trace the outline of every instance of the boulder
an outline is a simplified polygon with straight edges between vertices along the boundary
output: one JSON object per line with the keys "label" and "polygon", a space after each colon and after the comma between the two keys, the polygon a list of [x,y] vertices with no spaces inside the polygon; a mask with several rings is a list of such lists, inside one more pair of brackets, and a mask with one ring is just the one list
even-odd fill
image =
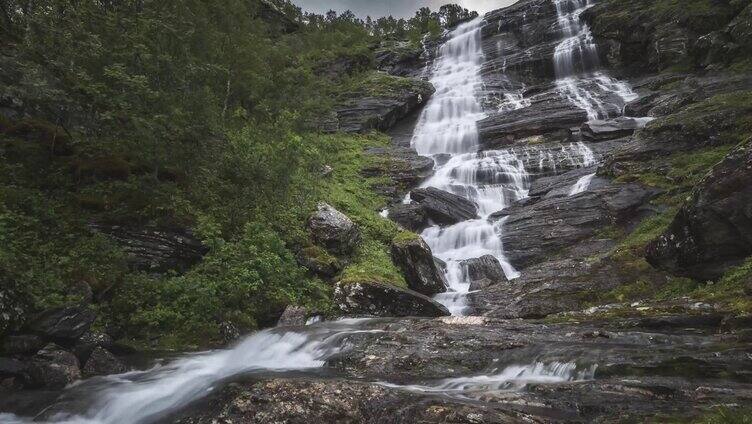
{"label": "boulder", "polygon": [[127,370],[126,366],[111,353],[101,347],[97,347],[92,352],[85,364],[82,371],[84,377],[90,377],[102,375],[107,375],[120,374],[126,372]]}
{"label": "boulder", "polygon": [[499,282],[487,279],[483,279],[475,280],[471,281],[469,288],[469,291],[473,292],[483,290],[488,288]]}
{"label": "boulder", "polygon": [[378,177],[380,181],[373,186],[374,190],[387,197],[392,198],[395,202],[400,200],[410,189],[418,185],[434,173],[434,160],[428,157],[420,156],[413,148],[391,146],[389,147],[377,147],[369,148],[365,153],[375,158],[361,170],[361,174],[367,177]]}
{"label": "boulder", "polygon": [[336,284],[334,294],[334,303],[345,315],[361,315],[383,317],[404,317],[408,316],[429,317],[449,316],[449,312],[444,306],[426,296],[411,290],[400,288],[382,283],[367,281],[356,281],[354,282],[340,282]]}
{"label": "boulder", "polygon": [[27,372],[28,376],[28,386],[32,388],[61,389],[81,378],[81,373],[78,360],[74,354],[67,351],[55,344],[48,344],[31,359]]}
{"label": "boulder", "polygon": [[470,281],[487,280],[492,284],[507,282],[508,281],[499,261],[494,257],[490,255],[486,255],[482,257],[465,260],[460,263],[461,267],[468,277]]}
{"label": "boulder", "polygon": [[401,203],[391,207],[388,211],[388,218],[402,227],[407,230],[419,233],[430,226],[430,221],[425,209],[419,204],[405,204]]}
{"label": "boulder", "polygon": [[307,308],[301,306],[289,305],[284,311],[282,315],[277,322],[277,326],[301,326],[305,325],[309,316],[309,312]]}
{"label": "boulder", "polygon": [[2,344],[2,353],[9,355],[31,355],[35,353],[44,346],[44,342],[41,337],[34,335],[12,335],[4,337]]}
{"label": "boulder", "polygon": [[464,221],[478,218],[478,209],[475,203],[462,197],[433,187],[413,190],[410,195],[412,200],[423,208],[427,216],[434,222],[440,225],[452,225]]}
{"label": "boulder", "polygon": [[113,347],[114,343],[113,339],[108,334],[92,331],[87,331],[75,344],[72,349],[73,352],[81,364],[86,363],[89,357],[94,350],[100,347],[105,349],[109,349]]}
{"label": "boulder", "polygon": [[54,308],[44,311],[35,317],[30,325],[30,329],[34,332],[50,340],[54,340],[66,342],[71,342],[81,337],[89,328],[96,318],[96,314],[90,309],[84,306],[70,306]]}
{"label": "boulder", "polygon": [[337,255],[347,255],[352,253],[360,241],[360,230],[353,221],[345,215],[326,203],[319,203],[317,207],[317,211],[309,218],[307,227],[314,243]]}
{"label": "boulder", "polygon": [[193,234],[190,230],[182,228],[138,227],[129,227],[99,223],[92,223],[89,228],[108,235],[116,241],[127,255],[129,264],[134,270],[146,272],[161,273],[170,271],[185,272],[201,260],[208,250]]}
{"label": "boulder", "polygon": [[23,375],[27,369],[27,365],[24,363],[16,359],[0,357],[0,377],[18,377]]}
{"label": "boulder", "polygon": [[739,265],[752,254],[752,142],[748,142],[731,153],[707,175],[680,210],[667,231],[647,246],[646,259],[654,266],[668,271],[674,274],[701,280],[715,280],[722,276],[729,268]]}
{"label": "boulder", "polygon": [[427,296],[431,296],[446,291],[446,282],[442,273],[437,266],[430,248],[420,236],[409,234],[413,237],[401,239],[399,237],[391,244],[391,255],[393,263],[400,269],[410,289]]}
{"label": "boulder", "polygon": [[594,120],[584,123],[581,128],[582,136],[587,140],[596,142],[615,139],[625,137],[633,134],[637,129],[642,128],[647,121],[643,119],[627,118],[621,117],[608,120]]}

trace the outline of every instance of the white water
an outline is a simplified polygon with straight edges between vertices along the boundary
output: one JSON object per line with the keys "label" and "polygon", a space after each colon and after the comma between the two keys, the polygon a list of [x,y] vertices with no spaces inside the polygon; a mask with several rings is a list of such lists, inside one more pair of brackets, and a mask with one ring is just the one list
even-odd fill
{"label": "white water", "polygon": [[[277,372],[314,369],[322,367],[327,359],[340,351],[342,336],[360,332],[358,323],[365,320],[344,320],[310,328],[306,333],[301,333],[281,330],[265,330],[248,337],[231,349],[190,355],[169,364],[146,371],[132,372],[89,380],[73,390],[84,391],[88,388],[96,397],[88,410],[72,414],[58,414],[47,422],[75,424],[129,424],[147,422],[181,408],[206,395],[218,384],[231,377],[254,371]],[[0,414],[0,422],[31,422],[8,414]]]}
{"label": "white water", "polygon": [[548,364],[538,362],[531,365],[515,365],[509,366],[498,372],[492,374],[445,379],[432,384],[420,385],[396,385],[382,382],[383,385],[421,393],[440,393],[452,396],[470,396],[475,392],[486,393],[490,391],[504,391],[519,390],[530,384],[551,384],[576,381],[584,381],[593,379],[597,366],[592,366],[579,370],[577,364],[556,362]]}
{"label": "white water", "polygon": [[594,173],[582,177],[577,181],[570,191],[569,196],[573,196],[587,191],[592,181],[596,174]]}
{"label": "white water", "polygon": [[596,45],[589,27],[581,22],[581,14],[593,4],[592,0],[552,0],[556,6],[558,22],[563,38],[554,51],[554,65],[557,78],[557,88],[564,98],[587,112],[588,120],[605,119],[621,113],[625,104],[638,97],[626,83],[616,80],[597,70],[600,64]]}

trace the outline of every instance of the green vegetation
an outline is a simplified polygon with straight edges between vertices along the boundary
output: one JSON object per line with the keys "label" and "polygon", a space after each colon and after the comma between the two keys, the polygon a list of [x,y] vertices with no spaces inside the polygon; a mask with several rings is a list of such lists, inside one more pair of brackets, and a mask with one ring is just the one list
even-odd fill
{"label": "green vegetation", "polygon": [[[258,0],[233,0],[219,8],[207,2],[112,3],[55,1],[43,3],[12,1],[0,10],[4,38],[0,46],[0,98],[5,112],[0,117],[0,276],[14,311],[35,311],[84,299],[87,285],[93,293],[98,328],[113,328],[134,344],[166,347],[205,346],[222,340],[228,323],[243,331],[269,324],[287,304],[301,304],[327,312],[331,287],[299,266],[295,258],[299,250],[328,264],[338,259],[312,245],[304,226],[318,201],[323,200],[351,217],[363,230],[362,246],[344,261],[343,280],[372,279],[398,285],[406,284],[389,258],[389,245],[399,230],[376,213],[387,203],[373,188],[385,184],[385,178],[365,178],[362,169],[395,166],[386,160],[365,155],[365,148],[386,146],[388,139],[381,135],[321,135],[310,125],[330,113],[340,94],[389,95],[405,89],[406,80],[373,72],[373,49],[386,37],[414,47],[424,34],[473,16],[467,10],[450,6],[435,13],[423,10],[408,22],[362,22],[350,14],[306,15],[285,0],[274,0],[275,7]],[[136,227],[190,228],[210,250],[203,261],[185,273],[152,274],[134,271],[120,246],[111,238],[91,230],[91,222]],[[2,323],[2,333],[23,323],[15,319]],[[325,165],[334,170],[323,175]]]}
{"label": "green vegetation", "polygon": [[393,243],[398,245],[403,244],[409,243],[420,239],[419,235],[410,231],[401,231],[393,238]]}

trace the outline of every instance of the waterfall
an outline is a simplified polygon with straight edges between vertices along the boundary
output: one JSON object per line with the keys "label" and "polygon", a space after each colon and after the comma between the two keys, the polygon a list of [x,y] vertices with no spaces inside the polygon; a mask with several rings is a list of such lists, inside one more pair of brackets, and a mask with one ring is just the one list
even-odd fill
{"label": "waterfall", "polygon": [[553,58],[558,90],[565,99],[587,112],[589,120],[605,119],[621,114],[625,104],[638,97],[627,84],[616,80],[598,71],[600,64],[597,47],[589,27],[581,22],[581,14],[593,4],[592,0],[553,0],[557,14],[557,23],[563,38],[555,49]]}
{"label": "waterfall", "polygon": [[592,180],[597,174],[593,173],[582,177],[577,181],[570,191],[569,196],[573,196],[587,191],[590,185]]}
{"label": "waterfall", "polygon": [[480,219],[462,222],[448,228],[432,227],[425,230],[422,235],[436,256],[447,263],[446,274],[449,292],[438,295],[436,299],[447,307],[453,315],[462,315],[467,311],[466,299],[470,283],[460,261],[490,255],[498,258],[508,278],[515,278],[519,275],[505,257],[499,234],[503,223],[494,223],[488,220],[488,215],[527,195],[528,176],[521,161],[509,152],[479,152],[477,122],[486,116],[475,94],[482,85],[480,71],[484,58],[481,42],[482,17],[459,26],[451,33],[448,40],[441,48],[430,80],[437,90],[423,111],[411,142],[419,153],[425,155],[450,155],[450,159],[437,164],[435,175],[422,185],[426,187],[435,187],[467,198],[478,204]]}

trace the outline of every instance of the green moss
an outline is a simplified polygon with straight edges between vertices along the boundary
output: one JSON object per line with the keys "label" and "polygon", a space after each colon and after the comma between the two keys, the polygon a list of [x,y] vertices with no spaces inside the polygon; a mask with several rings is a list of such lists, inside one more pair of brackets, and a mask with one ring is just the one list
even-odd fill
{"label": "green moss", "polygon": [[645,246],[651,241],[655,239],[659,236],[666,230],[673,220],[677,210],[672,209],[665,212],[655,215],[644,220],[621,242],[617,250],[629,250],[641,253]]}
{"label": "green moss", "polygon": [[679,416],[663,416],[655,417],[655,422],[669,424],[684,424],[688,423],[693,424],[752,424],[752,409],[748,408],[732,408],[723,406],[713,408],[713,410],[702,413],[698,413],[700,416],[695,415],[691,417],[685,415]]}
{"label": "green moss", "polygon": [[424,92],[432,90],[430,84],[423,80],[412,78],[394,76],[378,71],[372,71],[362,75],[358,75],[345,84],[343,88],[341,97],[345,100],[352,98],[354,96],[365,96],[395,98],[403,96],[405,92]]}
{"label": "green moss", "polygon": [[353,263],[346,268],[343,273],[340,281],[346,283],[365,281],[379,282],[405,288],[407,285],[401,273],[393,263],[391,259],[388,247],[381,243],[374,241],[369,241],[362,244],[357,253]]}
{"label": "green moss", "polygon": [[393,243],[399,245],[409,243],[420,239],[419,235],[410,231],[401,231],[393,238]]}
{"label": "green moss", "polygon": [[725,275],[717,282],[703,285],[691,294],[696,299],[720,304],[735,313],[740,315],[752,313],[752,296],[745,292],[745,285],[752,281],[752,257],[742,265],[727,271]]}

